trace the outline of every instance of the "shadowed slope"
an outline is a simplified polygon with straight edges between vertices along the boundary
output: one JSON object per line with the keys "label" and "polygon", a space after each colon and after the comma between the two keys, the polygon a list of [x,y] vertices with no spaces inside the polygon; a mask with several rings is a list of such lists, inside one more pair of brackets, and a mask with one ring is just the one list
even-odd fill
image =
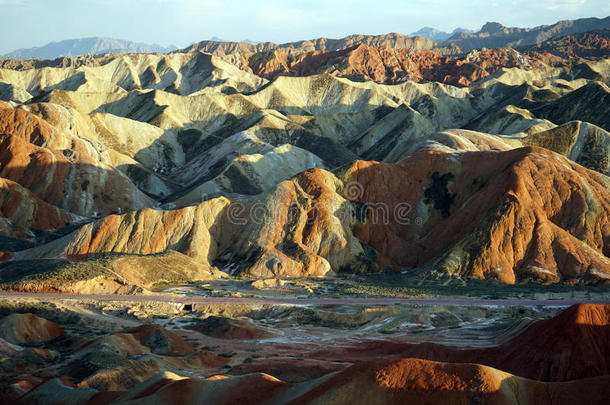
{"label": "shadowed slope", "polygon": [[[91,144],[80,138],[50,125],[47,121],[24,109],[0,108],[0,176],[13,181],[30,190],[45,202],[78,215],[92,216],[98,213],[106,214],[113,211],[138,209],[152,204],[152,200],[145,195],[121,172],[108,164],[111,160],[107,154],[94,148]],[[53,120],[63,121],[62,109],[46,106],[45,113],[54,115]]]}
{"label": "shadowed slope", "polygon": [[555,317],[537,322],[506,343],[495,347],[475,349],[451,347],[432,343],[411,344],[377,341],[364,342],[348,350],[322,350],[311,355],[314,358],[339,359],[353,361],[368,360],[380,357],[403,358],[414,358],[455,363],[475,363],[495,368],[522,377],[540,381],[565,382],[585,378],[608,376],[610,372],[610,305],[578,304],[567,309]]}
{"label": "shadowed slope", "polygon": [[610,394],[607,377],[581,380],[567,383],[544,383],[513,376],[502,371],[481,365],[442,363],[413,359],[371,361],[352,366],[344,371],[328,375],[313,381],[297,384],[289,384],[262,373],[234,377],[216,376],[205,379],[186,378],[167,372],[159,374],[128,391],[119,392],[114,395],[83,388],[72,390],[58,379],[51,380],[39,386],[18,400],[17,404],[41,404],[46,396],[51,394],[56,398],[79,398],[101,404],[114,403],[139,405],[152,404],[191,404],[196,403],[233,404],[237,403],[260,404],[286,403],[291,404],[423,404],[439,403],[466,404],[478,403],[511,404],[572,404],[574,400],[599,403]]}

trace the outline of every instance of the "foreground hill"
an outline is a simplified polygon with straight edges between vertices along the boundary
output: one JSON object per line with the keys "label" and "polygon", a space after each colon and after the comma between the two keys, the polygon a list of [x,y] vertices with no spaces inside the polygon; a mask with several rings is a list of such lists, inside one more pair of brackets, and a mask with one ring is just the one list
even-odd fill
{"label": "foreground hill", "polygon": [[355,361],[362,358],[364,352],[367,359],[377,356],[418,358],[426,360],[456,363],[464,362],[482,364],[533,380],[551,382],[565,382],[583,378],[594,378],[610,374],[610,356],[608,344],[610,314],[608,305],[578,304],[566,309],[556,317],[536,322],[503,344],[482,348],[463,348],[451,347],[431,342],[419,343],[388,343],[381,345],[375,345],[371,342],[363,342],[345,350],[340,350],[333,354],[331,350],[322,349],[311,355],[315,358],[339,359]]}
{"label": "foreground hill", "polygon": [[[132,321],[110,332],[101,320],[118,322],[116,317],[80,315],[90,323],[85,328],[97,332],[93,338],[80,335],[85,329],[78,321],[79,316],[65,308],[71,316],[52,314],[60,324],[27,313],[7,315],[0,322],[3,340],[0,350],[12,356],[0,366],[4,378],[0,385],[4,398],[16,404],[71,403],[115,404],[184,403],[315,404],[330,403],[384,404],[471,403],[475,401],[508,404],[568,404],[584,401],[601,404],[608,395],[608,342],[609,309],[607,305],[582,304],[569,308],[555,317],[537,322],[503,345],[478,349],[449,347],[431,343],[412,344],[402,341],[402,335],[389,339],[353,339],[338,345],[296,341],[288,345],[268,338],[262,345],[258,343],[260,323],[210,315],[186,329],[171,323],[163,327],[158,324],[138,325]],[[283,323],[274,323],[274,330],[291,327],[286,322],[297,321],[293,309],[255,309],[256,319],[279,315]],[[225,339],[216,339],[228,330],[226,325],[249,330],[251,334]],[[210,344],[221,344],[236,351],[216,354]],[[241,350],[252,355],[252,347],[257,347],[257,354],[240,364]],[[286,377],[281,379],[268,374],[271,370]],[[364,323],[371,328],[376,322],[374,317]],[[324,310],[313,307],[310,312],[322,314]],[[194,343],[209,343],[201,350]],[[21,373],[16,376],[11,367],[18,367]],[[326,325],[325,334],[334,327]],[[323,350],[311,351],[312,345]],[[381,317],[377,322],[392,320]],[[309,358],[294,358],[304,354]]]}
{"label": "foreground hill", "polygon": [[221,404],[232,404],[242,402],[252,404],[269,404],[273,403],[306,404],[344,403],[365,404],[369,403],[384,404],[472,403],[473,398],[487,403],[518,404],[571,404],[576,401],[602,402],[609,393],[607,387],[608,378],[585,379],[567,383],[546,384],[517,377],[492,368],[478,365],[442,363],[412,359],[373,361],[353,366],[342,372],[305,384],[289,384],[263,373],[235,377],[215,376],[205,379],[186,378],[172,373],[161,373],[126,392],[97,392],[82,388],[74,388],[58,379],[42,384],[20,399],[15,404],[35,404],[44,403],[43,398],[53,395],[69,398],[79,396],[83,402],[88,400],[103,404],[170,404],[190,404],[198,402]]}

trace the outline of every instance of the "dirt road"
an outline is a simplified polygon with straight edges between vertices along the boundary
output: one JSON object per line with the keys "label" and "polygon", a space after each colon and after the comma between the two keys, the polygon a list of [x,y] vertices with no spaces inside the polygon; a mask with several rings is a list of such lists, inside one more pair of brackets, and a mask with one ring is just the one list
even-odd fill
{"label": "dirt road", "polygon": [[308,298],[248,298],[187,296],[171,295],[124,295],[102,294],[83,295],[75,294],[31,293],[8,292],[0,291],[0,299],[76,300],[81,301],[110,301],[133,302],[159,302],[189,304],[233,304],[256,305],[344,305],[348,304],[371,305],[391,305],[395,304],[410,305],[446,305],[469,306],[538,306],[565,307],[584,302],[603,304],[609,304],[610,300],[575,300],[569,299],[547,300],[521,299],[473,299],[463,298],[459,299],[449,298]]}

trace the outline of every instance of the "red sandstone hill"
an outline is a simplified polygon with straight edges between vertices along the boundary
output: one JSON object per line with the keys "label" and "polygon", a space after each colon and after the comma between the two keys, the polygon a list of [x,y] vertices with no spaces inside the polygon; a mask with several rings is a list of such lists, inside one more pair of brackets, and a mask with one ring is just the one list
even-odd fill
{"label": "red sandstone hill", "polygon": [[280,48],[261,51],[241,53],[241,68],[268,79],[273,79],[279,76],[307,76],[323,72],[327,72],[339,77],[347,77],[387,84],[395,84],[409,80],[417,82],[439,82],[463,87],[482,79],[502,68],[516,68],[529,69],[545,64],[553,66],[564,66],[570,62],[604,58],[610,56],[610,29],[594,31],[554,38],[536,45],[520,47],[516,50],[503,47],[488,49],[472,50],[468,54],[456,57],[450,57],[442,50],[415,50],[409,47],[381,46],[373,46],[365,43],[336,50],[318,49],[309,52],[297,53]]}
{"label": "red sandstone hill", "polygon": [[52,379],[34,388],[17,400],[17,404],[41,404],[50,395],[66,398],[80,398],[88,403],[105,404],[111,403],[156,404],[189,404],[198,403],[233,404],[237,403],[256,404],[284,403],[291,404],[324,404],[328,403],[363,404],[436,404],[441,403],[464,404],[480,403],[507,404],[550,404],[603,403],[610,393],[609,375],[563,382],[550,383],[524,378],[487,366],[470,362],[441,362],[412,358],[380,358],[359,362],[341,371],[328,374],[320,378],[302,383],[287,383],[266,374],[256,373],[239,376],[229,376],[219,375],[206,378],[186,378],[170,373],[160,373],[128,390],[99,392],[82,386],[77,388],[62,379]]}
{"label": "red sandstone hill", "polygon": [[[304,45],[303,52],[289,48],[233,43],[209,43],[202,46],[201,51],[218,55],[226,55],[242,69],[267,79],[274,79],[279,76],[306,76],[327,72],[339,77],[349,77],[353,79],[368,80],[386,84],[397,84],[409,80],[417,82],[439,82],[463,87],[488,76],[501,68],[517,67],[527,69],[537,66],[543,61],[548,64],[563,65],[566,60],[549,50],[521,54],[511,48],[501,48],[490,50],[473,51],[460,57],[451,57],[441,50],[430,50],[425,46],[395,46],[392,41],[375,41],[362,43],[355,41],[348,47],[325,47],[318,44]],[[22,70],[37,69],[47,67],[65,68],[69,67],[78,68],[82,66],[104,66],[122,56],[110,54],[93,58],[61,58],[53,60],[0,60],[0,69]],[[195,52],[194,48],[188,48],[186,52]]]}
{"label": "red sandstone hill", "polygon": [[32,237],[32,230],[52,231],[59,228],[69,225],[77,220],[76,216],[72,215],[65,211],[43,201],[27,189],[12,181],[0,178],[0,189],[3,191],[0,194],[0,235],[9,237],[26,239]]}
{"label": "red sandstone hill", "polygon": [[[68,111],[60,107],[43,104],[38,104],[19,109],[0,106],[0,177],[18,184],[29,190],[41,200],[49,204],[75,214],[85,216],[92,216],[96,213],[107,213],[121,209],[125,210],[139,208],[149,204],[151,200],[143,193],[124,175],[115,168],[108,165],[111,160],[108,155],[92,147],[91,143],[63,128],[71,125]],[[62,217],[61,211],[55,213],[46,206],[37,202],[38,206],[52,214],[47,220],[49,224],[35,223],[43,229],[54,227],[60,222],[52,217]]]}
{"label": "red sandstone hill", "polygon": [[[318,276],[350,268],[371,271],[375,262],[383,269],[413,270],[425,277],[498,280],[510,284],[527,281],[579,284],[604,283],[610,279],[610,193],[605,175],[584,168],[562,156],[541,148],[527,147],[513,150],[449,153],[422,148],[398,164],[356,161],[338,178],[326,170],[312,169],[281,183],[269,192],[245,201],[234,201],[224,198],[212,199],[195,206],[165,211],[148,209],[107,217],[83,226],[71,234],[48,244],[14,254],[23,259],[70,257],[83,258],[101,253],[155,254],[171,249],[180,251],[204,265],[216,265],[232,271],[255,276]],[[262,206],[265,213],[264,221],[251,220]]]}
{"label": "red sandstone hill", "polygon": [[318,404],[335,402],[361,404],[470,404],[474,403],[493,404],[570,404],[580,401],[604,401],[610,391],[606,385],[609,377],[582,380],[572,383],[559,383],[549,384],[520,378],[493,368],[469,363],[442,363],[416,359],[405,358],[397,360],[374,360],[358,364],[319,382],[307,392],[296,398],[289,404]]}
{"label": "red sandstone hill", "polygon": [[3,318],[0,322],[0,337],[13,344],[28,345],[43,343],[57,338],[63,335],[64,331],[62,327],[55,323],[39,317],[33,314],[12,314]]}
{"label": "red sandstone hill", "polygon": [[344,175],[345,184],[358,184],[361,192],[354,200],[375,207],[385,204],[389,213],[406,214],[403,220],[382,221],[375,217],[377,208],[371,210],[365,222],[355,228],[355,235],[378,252],[380,265],[403,269],[427,268],[432,275],[496,279],[509,283],[530,279],[550,282],[558,277],[568,282],[586,282],[590,280],[607,280],[610,276],[610,194],[605,176],[588,170],[544,149],[527,147],[504,152],[490,151],[453,154],[421,150],[399,163],[356,162]]}
{"label": "red sandstone hill", "polygon": [[83,387],[77,388],[60,379],[53,379],[39,385],[17,400],[15,404],[43,404],[50,395],[65,398],[79,398],[85,403],[105,404],[118,403],[141,404],[193,404],[197,403],[224,404],[325,404],[329,403],[352,404],[437,404],[441,403],[462,404],[482,403],[497,404],[546,404],[603,403],[610,393],[609,376],[558,383],[547,383],[518,377],[490,367],[468,363],[445,363],[409,358],[399,359],[381,359],[359,363],[344,370],[301,384],[287,383],[266,374],[258,373],[234,377],[219,375],[206,378],[186,378],[170,373],[161,373],[126,391],[104,391],[100,392]]}
{"label": "red sandstone hill", "polygon": [[[608,57],[610,53],[609,28],[593,31],[556,37],[534,45],[520,46],[515,49],[504,47],[474,49],[467,53],[457,48],[433,48],[434,42],[417,37],[412,38],[394,34],[375,36],[352,35],[341,40],[319,39],[279,45],[267,42],[257,44],[215,41],[202,41],[180,51],[185,53],[202,52],[224,57],[247,71],[268,79],[274,79],[279,76],[306,76],[327,72],[336,76],[387,84],[401,83],[408,80],[419,82],[439,82],[463,87],[482,79],[502,68],[513,68],[531,69],[541,65],[564,66],[575,61],[580,62]],[[122,56],[119,53],[93,57],[61,58],[53,60],[0,60],[0,68],[18,70],[37,69],[45,67],[60,67],[103,66]]]}
{"label": "red sandstone hill", "polygon": [[152,353],[171,356],[183,356],[195,353],[195,348],[189,343],[174,332],[168,330],[158,325],[152,324],[139,326],[126,332],[130,334],[143,345],[149,347]]}
{"label": "red sandstone hill", "polygon": [[296,76],[307,76],[324,72],[340,77],[358,78],[388,84],[395,84],[409,80],[417,82],[438,82],[460,86],[467,86],[471,83],[482,79],[501,68],[519,67],[528,69],[539,64],[535,59],[530,59],[509,48],[502,48],[491,50],[473,51],[461,58],[450,58],[435,50],[414,51],[409,49],[397,49],[390,47],[374,47],[361,45],[336,51],[317,51],[295,55],[281,49],[260,53],[242,55],[242,68],[267,79],[273,79],[281,75]]}
{"label": "red sandstone hill", "polygon": [[325,350],[312,354],[311,357],[345,361],[361,361],[382,357],[405,358],[415,358],[454,363],[475,363],[495,368],[522,377],[538,381],[557,382],[565,382],[580,379],[606,376],[610,375],[610,305],[578,304],[567,309],[556,317],[535,323],[513,339],[500,346],[480,349],[456,348],[431,343],[409,344],[369,341],[348,350]]}
{"label": "red sandstone hill", "polygon": [[518,50],[537,60],[541,60],[550,65],[559,65],[564,64],[566,60],[574,60],[606,58],[610,55],[610,28],[578,34],[565,36],[551,39],[542,43],[525,47],[519,47]]}
{"label": "red sandstone hill", "polygon": [[440,46],[447,46],[451,45],[459,47],[466,50],[486,48],[507,47],[511,47],[536,44],[541,43],[552,38],[597,30],[610,28],[610,17],[604,18],[586,18],[574,20],[563,20],[551,25],[542,25],[537,27],[529,28],[507,27],[497,22],[489,22],[484,25],[478,33],[459,32],[444,42]]}
{"label": "red sandstone hill", "polygon": [[[98,404],[119,403],[147,404],[152,403],[190,404],[195,403],[231,404],[236,403],[261,404],[279,403],[302,404],[344,403],[371,404],[435,403],[568,404],[585,402],[603,403],[610,393],[610,305],[579,304],[569,308],[554,318],[537,322],[508,342],[500,346],[480,349],[456,348],[432,344],[408,344],[383,340],[365,341],[361,344],[330,345],[320,352],[306,352],[308,358],[352,364],[336,371],[323,373],[320,377],[300,383],[282,381],[272,376],[258,372],[255,365],[248,375],[212,375],[209,371],[217,370],[230,361],[206,351],[198,351],[180,336],[157,325],[146,325],[129,331],[96,338],[70,356],[70,361],[59,368],[61,376],[44,381],[23,375],[19,384],[8,391],[12,402],[19,404],[43,404],[51,397]],[[34,335],[36,339],[28,342],[45,342],[61,335],[61,327],[51,322],[29,315],[10,315],[1,322],[4,337]],[[190,372],[190,378],[163,371],[177,368]],[[259,357],[257,362],[259,369],[275,359]],[[58,332],[48,336],[48,330]],[[194,377],[200,374],[208,377]]]}
{"label": "red sandstone hill", "polygon": [[502,358],[496,361],[495,366],[515,374],[542,381],[567,381],[575,379],[606,375],[610,375],[610,305],[579,304],[571,307],[556,317],[535,324],[507,344],[496,350],[497,355],[502,354]]}
{"label": "red sandstone hill", "polygon": [[293,55],[317,51],[333,51],[340,50],[357,46],[361,44],[376,47],[389,47],[397,49],[411,49],[415,50],[430,49],[437,43],[422,37],[411,37],[396,33],[391,33],[380,35],[351,35],[341,39],[318,38],[310,40],[305,40],[281,44],[276,44],[269,42],[264,42],[255,44],[240,42],[210,41],[201,41],[176,52],[195,52],[200,51],[217,55],[231,55],[249,53],[267,52],[277,49]]}

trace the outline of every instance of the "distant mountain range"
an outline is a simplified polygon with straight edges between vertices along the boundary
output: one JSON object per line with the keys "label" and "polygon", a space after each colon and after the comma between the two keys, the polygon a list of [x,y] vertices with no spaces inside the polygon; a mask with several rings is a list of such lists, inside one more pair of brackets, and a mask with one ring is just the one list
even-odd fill
{"label": "distant mountain range", "polygon": [[87,54],[101,54],[114,52],[121,53],[167,53],[177,48],[175,46],[166,47],[156,44],[137,43],[132,41],[109,38],[97,37],[92,37],[88,38],[73,39],[56,42],[52,42],[44,46],[38,47],[19,49],[4,55],[4,57],[14,59],[54,59],[60,57],[74,57]]}
{"label": "distant mountain range", "polygon": [[589,18],[560,21],[551,25],[544,25],[532,28],[506,27],[496,22],[487,22],[477,33],[460,27],[449,33],[443,32],[431,27],[425,27],[409,35],[394,33],[378,35],[351,35],[340,39],[318,38],[280,44],[269,42],[254,43],[250,42],[236,42],[212,40],[201,41],[178,51],[187,53],[200,51],[220,56],[227,55],[240,55],[260,53],[275,50],[281,50],[293,55],[317,51],[334,51],[350,48],[361,44],[374,47],[389,47],[395,49],[403,49],[418,50],[435,49],[446,55],[455,56],[464,54],[474,49],[508,47],[519,47],[539,44],[553,38],[610,28],[610,17],[604,18]]}
{"label": "distant mountain range", "polygon": [[[244,40],[239,42],[225,41],[217,37],[196,43],[177,51],[185,53],[200,51],[217,55],[239,55],[259,53],[279,49],[293,55],[316,51],[334,51],[353,47],[361,44],[369,46],[416,50],[436,49],[445,55],[461,55],[473,49],[508,47],[520,47],[539,44],[552,38],[610,28],[610,18],[588,18],[560,21],[551,25],[544,25],[532,28],[507,27],[497,22],[488,22],[477,32],[458,27],[450,33],[444,32],[431,27],[425,27],[408,35],[393,33],[381,35],[352,35],[339,39],[318,38],[281,44]],[[167,53],[177,49],[173,47],[165,47],[155,44],[147,44],[109,38],[92,37],[54,42],[41,47],[17,50],[3,56],[9,59],[53,59],[61,57],[73,57],[86,54],[125,53]]]}
{"label": "distant mountain range", "polygon": [[461,32],[470,33],[474,33],[474,30],[470,30],[463,28],[457,28],[450,33],[444,32],[439,30],[432,27],[425,27],[409,35],[411,36],[419,36],[438,42],[447,40],[455,34]]}
{"label": "distant mountain range", "polygon": [[408,36],[397,33],[379,35],[365,35],[355,34],[339,39],[331,39],[323,37],[307,40],[278,44],[271,42],[227,42],[208,40],[195,43],[188,47],[177,51],[184,53],[200,51],[213,54],[217,56],[266,52],[279,49],[294,55],[316,51],[334,51],[348,48],[363,44],[369,46],[417,50],[432,49],[437,42],[421,37]]}
{"label": "distant mountain range", "polygon": [[458,32],[440,44],[443,46],[457,46],[463,50],[468,50],[486,48],[511,47],[539,44],[552,38],[597,30],[601,30],[610,28],[610,17],[603,18],[586,18],[574,20],[563,20],[551,25],[543,25],[531,28],[506,27],[497,22],[488,22],[477,33]]}

